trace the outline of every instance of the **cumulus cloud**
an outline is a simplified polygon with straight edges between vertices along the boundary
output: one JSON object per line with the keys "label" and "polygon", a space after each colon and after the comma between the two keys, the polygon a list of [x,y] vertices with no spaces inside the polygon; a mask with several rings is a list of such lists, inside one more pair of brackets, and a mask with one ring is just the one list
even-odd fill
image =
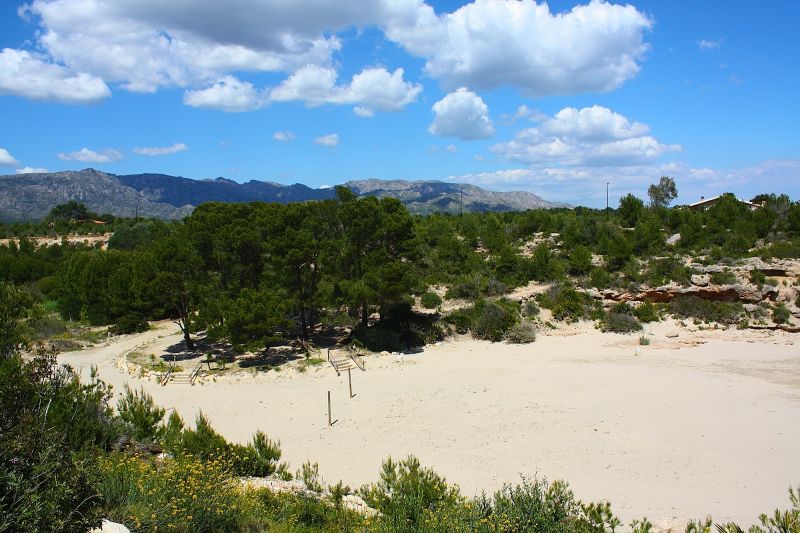
{"label": "cumulus cloud", "polygon": [[698,46],[701,50],[708,50],[719,49],[721,46],[723,40],[717,40],[703,39],[697,42]]}
{"label": "cumulus cloud", "polygon": [[44,100],[82,104],[98,102],[108,97],[111,93],[107,85],[102,79],[84,72],[77,72],[49,61],[44,56],[26,51],[6,48],[0,51],[0,93],[20,96],[35,100]]}
{"label": "cumulus cloud", "polygon": [[0,166],[10,167],[15,166],[20,164],[5,148],[0,148]]}
{"label": "cumulus cloud", "polygon": [[185,91],[183,98],[184,104],[194,107],[215,109],[227,112],[239,112],[256,110],[265,106],[270,102],[266,92],[256,89],[252,83],[240,80],[232,76],[226,76],[205,89]]}
{"label": "cumulus cloud", "polygon": [[[202,88],[242,72],[295,72],[308,65],[329,69],[342,45],[338,32],[350,28],[376,27],[411,54],[426,60],[425,71],[449,90],[462,86],[483,89],[506,85],[518,87],[531,96],[612,90],[637,74],[647,47],[642,38],[653,23],[635,8],[595,0],[564,13],[552,14],[546,3],[537,4],[535,0],[475,0],[451,13],[438,13],[422,0],[340,0],[336,1],[233,0],[223,3],[211,0],[34,0],[19,9],[20,15],[38,26],[35,45],[46,55],[26,57],[31,69],[46,71],[48,79],[57,78],[69,82],[62,88],[47,82],[48,89],[16,82],[11,92],[35,98],[73,102],[92,101],[109,96],[107,82],[135,92],[153,92],[163,87]],[[396,110],[414,99],[417,85],[409,86],[395,73],[374,69],[364,75],[377,77],[384,90],[373,91],[368,77],[360,88],[354,78],[349,85],[353,93],[346,99],[360,116],[369,116],[377,111]],[[252,104],[235,109],[254,109]],[[17,54],[30,54],[21,50],[12,50]]]}
{"label": "cumulus cloud", "polygon": [[188,147],[183,143],[176,143],[167,147],[137,147],[133,148],[134,152],[140,155],[153,156],[170,155],[179,152],[188,150]]}
{"label": "cumulus cloud", "polygon": [[614,90],[639,72],[639,64],[648,48],[644,41],[644,33],[651,28],[653,22],[631,5],[616,5],[601,1],[593,1],[586,5],[580,5],[565,13],[553,14],[546,3],[537,4],[534,0],[476,0],[451,13],[436,15],[429,6],[419,6],[416,15],[396,18],[385,26],[386,36],[402,45],[412,54],[426,58],[425,71],[448,89],[464,86],[481,89],[509,86],[519,87],[528,95],[537,96]]}
{"label": "cumulus cloud", "polygon": [[492,146],[492,152],[502,159],[529,164],[549,164],[556,163],[567,166],[597,166],[610,165],[621,166],[641,164],[652,160],[663,154],[682,149],[679,145],[662,144],[649,134],[649,128],[642,123],[630,121],[625,117],[599,105],[579,110],[571,107],[565,108],[552,117],[542,121],[537,127],[520,130],[513,140]]}
{"label": "cumulus cloud", "polygon": [[37,167],[33,167],[25,166],[27,167],[20,168],[15,170],[15,174],[21,175],[22,174],[48,173],[49,172],[47,168]]}
{"label": "cumulus cloud", "polygon": [[67,161],[79,161],[91,163],[109,163],[117,161],[123,158],[123,155],[121,151],[114,149],[106,149],[98,152],[85,147],[79,150],[71,152],[58,154],[59,159]]}
{"label": "cumulus cloud", "polygon": [[292,132],[288,131],[278,131],[273,134],[273,139],[280,142],[287,142],[295,140],[295,136]]}
{"label": "cumulus cloud", "polygon": [[470,140],[488,138],[492,136],[495,131],[489,115],[488,107],[484,102],[481,97],[465,88],[461,88],[448,94],[441,100],[435,103],[432,108],[435,117],[428,130],[431,134],[448,137],[456,137],[463,140]]}
{"label": "cumulus cloud", "polygon": [[330,147],[334,147],[338,145],[340,140],[338,134],[333,133],[315,138],[313,143],[323,146]]}
{"label": "cumulus cloud", "polygon": [[422,90],[422,86],[403,80],[404,71],[401,67],[391,73],[384,68],[368,68],[353,76],[349,84],[337,85],[337,74],[333,68],[307,65],[291,75],[269,93],[272,101],[302,101],[311,107],[326,104],[355,104],[354,112],[361,117],[372,117],[376,111],[385,112],[398,111],[415,100]]}
{"label": "cumulus cloud", "polygon": [[159,0],[34,0],[19,10],[22,16],[41,25],[36,42],[54,60],[78,71],[87,72],[132,91],[153,92],[162,87],[192,87],[206,85],[235,72],[292,72],[305,65],[327,65],[342,45],[336,32],[347,28],[377,25],[412,18],[423,2],[419,0],[380,0],[365,2],[358,0],[291,2],[280,0],[233,0],[223,3],[213,0],[177,0],[166,2]]}

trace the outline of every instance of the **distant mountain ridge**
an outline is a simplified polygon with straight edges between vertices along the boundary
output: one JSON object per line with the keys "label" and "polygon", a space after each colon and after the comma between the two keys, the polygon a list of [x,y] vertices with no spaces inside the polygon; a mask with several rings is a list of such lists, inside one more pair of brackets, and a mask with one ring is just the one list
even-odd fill
{"label": "distant mountain ridge", "polygon": [[[335,192],[332,188],[315,189],[301,184],[283,185],[272,182],[252,180],[242,184],[225,178],[198,180],[162,174],[115,175],[91,169],[71,171],[0,176],[0,219],[8,221],[37,219],[45,216],[53,206],[72,200],[80,201],[96,212],[130,217],[137,213],[141,216],[176,219],[186,216],[198,205],[208,201],[237,202],[263,201],[284,203],[334,198]],[[473,185],[434,181],[376,180],[347,181],[344,185],[360,196],[397,197],[414,213],[450,212],[469,211],[516,211],[530,209],[565,207],[565,205],[549,202],[530,192],[492,192]]]}

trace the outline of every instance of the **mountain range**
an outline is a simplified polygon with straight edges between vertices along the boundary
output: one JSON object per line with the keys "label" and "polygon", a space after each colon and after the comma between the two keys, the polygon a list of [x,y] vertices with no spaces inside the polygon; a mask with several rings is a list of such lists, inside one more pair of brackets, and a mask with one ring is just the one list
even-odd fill
{"label": "mountain range", "polygon": [[[83,203],[92,211],[130,217],[135,215],[170,219],[183,218],[197,206],[207,201],[238,202],[264,201],[283,203],[333,198],[336,192],[331,188],[314,189],[301,184],[285,185],[267,181],[252,180],[245,183],[240,183],[224,178],[198,180],[161,174],[115,175],[91,169],[71,171],[0,176],[0,220],[15,221],[38,219],[45,216],[53,206],[73,200]],[[360,196],[394,197],[403,202],[411,212],[419,214],[442,212],[476,211],[518,211],[530,209],[565,207],[567,205],[549,202],[530,192],[493,192],[473,185],[434,181],[376,180],[347,181],[344,185]]]}

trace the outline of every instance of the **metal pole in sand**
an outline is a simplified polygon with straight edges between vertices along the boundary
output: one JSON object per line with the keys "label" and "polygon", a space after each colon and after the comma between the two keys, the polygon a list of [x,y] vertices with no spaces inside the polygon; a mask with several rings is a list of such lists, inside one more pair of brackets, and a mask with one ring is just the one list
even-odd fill
{"label": "metal pole in sand", "polygon": [[328,402],[328,425],[330,426],[332,425],[331,410],[331,394],[329,390],[327,394]]}
{"label": "metal pole in sand", "polygon": [[353,396],[352,389],[351,372],[351,368],[349,366],[347,370],[348,372],[348,378],[349,388],[350,398],[354,397]]}

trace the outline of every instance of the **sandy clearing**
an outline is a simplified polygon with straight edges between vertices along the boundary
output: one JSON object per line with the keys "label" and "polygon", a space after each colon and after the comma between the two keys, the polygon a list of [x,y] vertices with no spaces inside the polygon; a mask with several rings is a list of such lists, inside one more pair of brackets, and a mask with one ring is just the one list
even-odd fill
{"label": "sandy clearing", "polygon": [[[427,348],[423,354],[367,357],[367,371],[352,374],[356,396],[348,400],[347,375],[337,377],[329,365],[300,372],[245,373],[195,387],[173,384],[166,387],[133,378],[117,368],[116,359],[130,349],[158,351],[181,340],[174,326],[163,323],[158,330],[113,340],[109,345],[63,355],[61,359],[86,372],[91,364],[98,365],[100,376],[120,390],[126,380],[143,386],[163,405],[190,420],[200,408],[219,431],[232,440],[245,441],[258,428],[281,441],[285,459],[295,468],[306,460],[319,461],[321,472],[329,483],[342,479],[353,487],[376,479],[382,459],[413,454],[471,494],[520,480],[520,474],[564,478],[582,500],[608,499],[625,522],[644,515],[659,526],[679,525],[710,513],[717,520],[751,524],[759,513],[788,505],[787,488],[800,482],[800,348],[787,333],[681,330],[679,338],[666,338],[674,322],[650,327],[651,346],[638,346],[638,336],[605,335],[586,327],[568,328],[524,346],[487,343],[461,338]],[[326,391],[332,392],[335,426],[327,428]]]}

